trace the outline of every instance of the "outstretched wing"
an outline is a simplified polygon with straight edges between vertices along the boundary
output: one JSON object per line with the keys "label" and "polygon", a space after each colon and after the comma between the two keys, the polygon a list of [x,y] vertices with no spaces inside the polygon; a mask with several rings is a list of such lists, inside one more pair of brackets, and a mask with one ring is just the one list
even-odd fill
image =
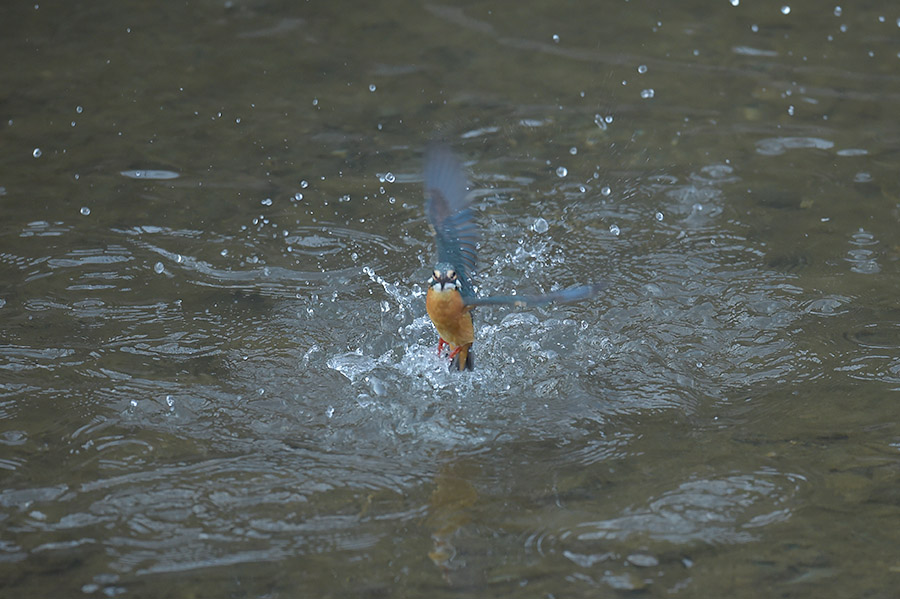
{"label": "outstretched wing", "polygon": [[467,297],[474,295],[470,278],[476,267],[478,233],[468,195],[468,181],[460,163],[449,149],[442,145],[431,145],[426,152],[424,174],[426,205],[426,214],[434,230],[437,248],[438,262],[453,265],[462,284],[462,294]]}
{"label": "outstretched wing", "polygon": [[584,300],[596,294],[606,287],[606,283],[594,283],[596,284],[577,286],[546,294],[534,295],[499,296],[485,297],[464,297],[464,304],[473,306],[484,305],[514,305],[518,307],[527,307],[541,305],[553,302],[562,303],[569,303]]}

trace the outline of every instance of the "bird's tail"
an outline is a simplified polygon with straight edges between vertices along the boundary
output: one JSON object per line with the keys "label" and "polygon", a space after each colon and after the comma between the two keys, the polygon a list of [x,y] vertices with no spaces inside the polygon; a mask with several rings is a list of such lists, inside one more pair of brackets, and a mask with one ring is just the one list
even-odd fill
{"label": "bird's tail", "polygon": [[458,351],[451,361],[449,368],[451,372],[453,371],[474,370],[474,364],[473,353],[471,349],[471,343],[469,345],[460,347]]}

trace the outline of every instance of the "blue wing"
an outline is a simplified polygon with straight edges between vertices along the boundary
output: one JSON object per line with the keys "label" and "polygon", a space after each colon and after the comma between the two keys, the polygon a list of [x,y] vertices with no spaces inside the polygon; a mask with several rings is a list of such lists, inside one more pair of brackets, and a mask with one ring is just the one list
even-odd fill
{"label": "blue wing", "polygon": [[449,149],[442,145],[431,145],[426,152],[424,174],[427,217],[435,232],[438,262],[452,265],[462,283],[462,294],[467,297],[474,295],[470,278],[476,267],[478,232],[468,194],[468,181],[460,163]]}
{"label": "blue wing", "polygon": [[596,294],[607,286],[602,283],[572,287],[562,290],[545,294],[537,295],[498,296],[488,297],[464,297],[464,304],[473,306],[484,305],[512,305],[523,307],[541,305],[553,302],[564,303],[569,303],[584,300]]}

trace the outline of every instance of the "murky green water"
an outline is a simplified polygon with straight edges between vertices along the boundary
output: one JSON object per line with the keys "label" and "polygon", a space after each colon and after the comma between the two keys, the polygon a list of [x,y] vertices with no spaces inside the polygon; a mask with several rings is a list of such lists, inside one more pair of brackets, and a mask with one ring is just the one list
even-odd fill
{"label": "murky green water", "polygon": [[[768,4],[723,2],[414,3],[236,2],[6,3],[0,10],[0,166],[0,588],[3,596],[262,597],[331,596],[597,597],[631,593],[654,597],[895,596],[900,579],[900,276],[900,124],[900,12],[891,5]],[[433,251],[421,201],[421,149],[436,136],[451,142],[472,172],[483,239],[478,282],[484,293],[532,292],[601,279],[610,287],[592,302],[531,310],[479,309],[474,373],[454,377],[435,354],[436,336],[424,313],[423,293]]]}

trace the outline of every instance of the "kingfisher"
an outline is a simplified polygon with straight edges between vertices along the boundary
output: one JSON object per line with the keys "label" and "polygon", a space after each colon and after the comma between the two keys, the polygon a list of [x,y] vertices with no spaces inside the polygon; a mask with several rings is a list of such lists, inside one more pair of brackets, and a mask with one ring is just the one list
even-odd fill
{"label": "kingfisher", "polygon": [[426,201],[426,215],[436,237],[437,261],[427,285],[426,310],[439,336],[438,351],[439,356],[445,345],[449,347],[450,371],[472,370],[474,366],[472,347],[475,338],[472,311],[478,305],[510,305],[524,307],[556,302],[567,303],[586,299],[597,293],[605,285],[601,284],[581,285],[546,294],[480,297],[475,292],[471,279],[476,266],[479,235],[471,205],[468,180],[459,161],[448,147],[434,143],[426,150],[424,170],[424,190]]}

